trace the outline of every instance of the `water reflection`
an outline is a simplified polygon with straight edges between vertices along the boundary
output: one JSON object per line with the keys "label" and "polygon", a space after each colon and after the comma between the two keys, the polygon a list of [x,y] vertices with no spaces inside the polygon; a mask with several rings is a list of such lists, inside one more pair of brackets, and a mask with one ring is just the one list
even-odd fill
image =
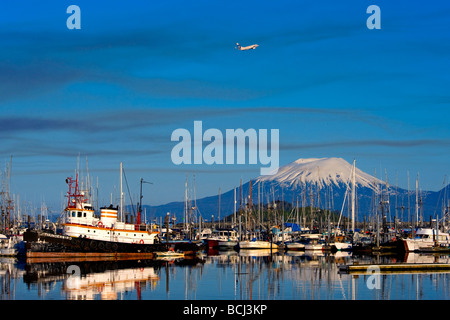
{"label": "water reflection", "polygon": [[[354,256],[350,253],[342,252],[327,254],[320,252],[293,252],[281,253],[268,250],[206,252],[193,259],[106,261],[17,260],[12,258],[0,260],[1,300],[26,299],[85,300],[159,300],[163,299],[192,300],[303,300],[400,299],[404,300],[427,299],[440,299],[445,300],[450,298],[449,273],[400,273],[380,275],[380,288],[370,289],[367,284],[371,274],[342,274],[338,267],[345,264],[414,263],[450,263],[450,255],[438,255],[410,254],[406,256]],[[71,269],[79,273],[67,272]]]}

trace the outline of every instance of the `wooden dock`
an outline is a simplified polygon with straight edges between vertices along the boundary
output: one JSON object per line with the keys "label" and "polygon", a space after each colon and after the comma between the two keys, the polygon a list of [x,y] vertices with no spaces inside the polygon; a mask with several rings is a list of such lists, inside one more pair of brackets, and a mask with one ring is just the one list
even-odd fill
{"label": "wooden dock", "polygon": [[339,273],[365,274],[371,274],[375,270],[385,274],[388,273],[415,272],[450,272],[450,264],[442,263],[400,263],[396,264],[382,264],[346,265],[339,266]]}
{"label": "wooden dock", "polygon": [[110,252],[26,252],[26,259],[35,258],[58,259],[76,258],[79,259],[96,259],[94,258],[103,259],[151,259],[155,257],[155,254],[150,252],[148,253],[143,252],[139,253],[132,253]]}

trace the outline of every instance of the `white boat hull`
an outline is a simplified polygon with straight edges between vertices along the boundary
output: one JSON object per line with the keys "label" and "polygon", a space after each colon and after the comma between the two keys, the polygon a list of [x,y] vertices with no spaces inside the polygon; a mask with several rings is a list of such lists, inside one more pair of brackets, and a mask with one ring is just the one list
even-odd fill
{"label": "white boat hull", "polygon": [[74,238],[83,237],[94,240],[109,241],[120,243],[129,243],[150,244],[154,244],[157,237],[157,233],[153,233],[149,232],[130,229],[129,230],[123,229],[119,229],[99,227],[84,225],[69,224],[65,224],[64,229],[64,235],[68,235]]}
{"label": "white boat hull", "polygon": [[305,250],[312,250],[321,251],[323,248],[323,244],[306,244],[305,246]]}
{"label": "white boat hull", "polygon": [[286,249],[289,250],[295,250],[299,251],[301,250],[305,250],[305,244],[296,242],[292,242],[294,243],[286,243]]}
{"label": "white boat hull", "polygon": [[345,251],[352,250],[352,244],[350,243],[340,242],[336,242],[331,245],[334,245],[338,251]]}
{"label": "white boat hull", "polygon": [[219,249],[233,249],[238,243],[238,241],[235,241],[232,240],[228,241],[219,241],[218,244]]}
{"label": "white boat hull", "polygon": [[274,243],[273,243],[266,241],[261,241],[255,240],[257,241],[240,241],[239,244],[239,248],[242,249],[276,249],[279,247]]}

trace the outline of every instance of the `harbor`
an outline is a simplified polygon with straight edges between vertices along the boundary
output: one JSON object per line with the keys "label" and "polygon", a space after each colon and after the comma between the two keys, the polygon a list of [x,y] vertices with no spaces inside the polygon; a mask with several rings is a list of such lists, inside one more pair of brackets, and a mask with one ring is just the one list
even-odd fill
{"label": "harbor", "polygon": [[[56,221],[24,215],[3,220],[2,257],[4,271],[2,281],[8,292],[17,272],[23,275],[20,284],[49,288],[53,299],[69,300],[200,299],[341,299],[346,300],[371,299],[412,299],[410,290],[386,296],[386,290],[381,283],[382,293],[373,290],[367,281],[374,276],[383,283],[390,282],[389,286],[405,286],[404,281],[416,280],[416,299],[449,299],[450,292],[439,296],[423,292],[422,281],[429,276],[440,280],[427,285],[449,288],[440,279],[450,277],[450,240],[447,227],[448,207],[444,208],[442,218],[426,221],[421,216],[419,197],[416,197],[417,220],[403,221],[397,215],[392,223],[388,217],[388,194],[374,192],[378,204],[368,218],[357,220],[357,188],[355,160],[348,170],[349,183],[340,212],[319,208],[321,194],[320,189],[309,188],[310,196],[306,197],[307,186],[300,190],[292,202],[276,200],[275,188],[265,189],[262,181],[250,181],[246,190],[241,184],[233,199],[235,211],[216,220],[203,219],[195,200],[186,196],[182,222],[177,222],[176,215],[169,212],[162,218],[149,221],[143,211],[142,177],[140,181],[139,201],[132,206],[125,206],[123,192],[117,205],[113,204],[96,209],[94,205],[97,201],[78,175],[66,179],[67,190],[64,210]],[[31,290],[22,290],[18,299],[28,298]],[[212,295],[209,286],[219,288],[219,292]],[[8,203],[8,194],[4,193],[2,203]],[[121,162],[120,177],[126,177]],[[262,202],[263,194],[267,194],[267,202]],[[177,292],[184,287],[184,297]],[[58,286],[60,294],[53,292]],[[153,291],[158,291],[158,296],[153,296]],[[445,195],[443,203],[449,203]],[[181,272],[185,277],[176,276]]]}
{"label": "harbor", "polygon": [[[68,313],[74,317],[98,317],[118,317],[122,309],[129,316],[168,318],[229,316],[300,317],[313,310],[321,317],[351,316],[410,317],[405,311],[439,309],[414,303],[425,300],[450,300],[450,132],[449,57],[450,1],[423,2],[415,1],[255,1],[85,1],[70,3],[25,0],[4,2],[1,10],[0,117],[0,300],[7,301],[3,306],[21,316],[24,309],[31,311],[30,318],[58,313],[60,305],[38,305],[42,301],[146,301],[137,305],[100,304],[88,309],[69,302]],[[361,311],[349,304],[321,305],[325,301],[366,301],[375,303]],[[409,300],[413,306],[378,307],[376,301]]]}

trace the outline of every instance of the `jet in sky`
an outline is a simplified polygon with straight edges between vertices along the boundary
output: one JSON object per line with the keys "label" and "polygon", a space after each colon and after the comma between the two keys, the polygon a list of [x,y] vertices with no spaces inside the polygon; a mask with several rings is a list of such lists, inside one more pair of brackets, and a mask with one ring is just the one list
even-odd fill
{"label": "jet in sky", "polygon": [[258,44],[254,44],[249,46],[241,47],[243,46],[239,45],[239,43],[236,43],[237,47],[236,47],[237,49],[242,51],[245,50],[255,49],[259,46]]}

